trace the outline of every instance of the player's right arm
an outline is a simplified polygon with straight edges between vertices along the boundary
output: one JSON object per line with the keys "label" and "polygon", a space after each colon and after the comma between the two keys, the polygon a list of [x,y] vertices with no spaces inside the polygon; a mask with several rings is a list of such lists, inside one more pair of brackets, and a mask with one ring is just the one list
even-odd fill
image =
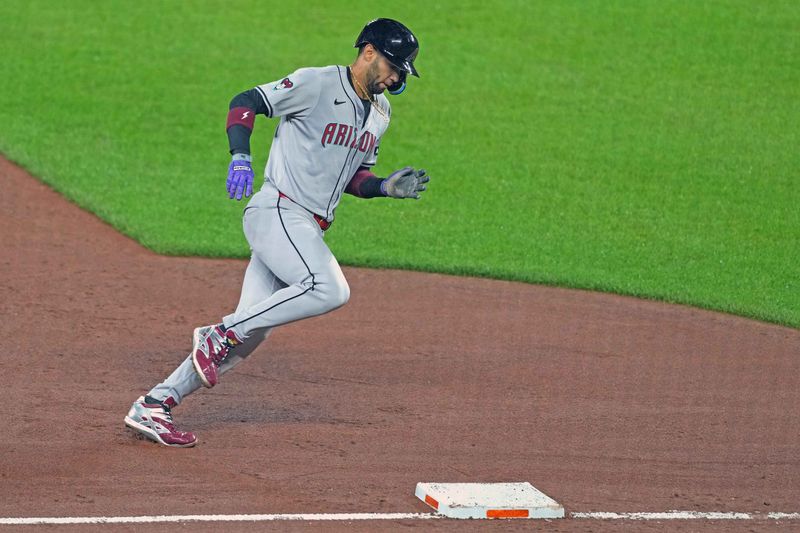
{"label": "player's right arm", "polygon": [[258,86],[235,96],[230,103],[227,123],[226,127],[232,159],[228,174],[227,187],[230,198],[241,199],[243,191],[246,198],[252,193],[253,174],[251,165],[250,138],[254,125],[255,115],[262,114],[268,117],[290,115],[300,118],[311,111],[317,104],[321,90],[317,71],[313,69],[299,69],[288,76],[272,82]]}
{"label": "player's right arm", "polygon": [[226,128],[232,157],[226,183],[229,198],[241,200],[242,196],[249,197],[252,193],[252,188],[254,177],[251,164],[250,139],[254,125],[255,115],[260,114],[268,115],[268,110],[266,104],[255,88],[236,95],[230,102]]}
{"label": "player's right arm", "polygon": [[234,96],[229,105],[226,129],[229,141],[231,155],[241,154],[250,156],[250,139],[254,125],[255,115],[259,114],[268,115],[268,110],[265,102],[259,94],[258,89],[254,88]]}

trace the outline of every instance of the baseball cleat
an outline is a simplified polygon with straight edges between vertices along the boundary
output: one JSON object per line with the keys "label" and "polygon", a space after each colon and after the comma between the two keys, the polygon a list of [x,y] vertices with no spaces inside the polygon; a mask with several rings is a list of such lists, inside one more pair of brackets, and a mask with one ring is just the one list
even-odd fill
{"label": "baseball cleat", "polygon": [[124,420],[126,425],[147,438],[165,446],[176,447],[193,447],[197,441],[196,436],[190,432],[177,431],[173,423],[171,412],[174,402],[171,397],[162,402],[148,396],[142,396],[135,401]]}
{"label": "baseball cleat", "polygon": [[242,342],[232,330],[225,330],[222,324],[200,327],[194,329],[192,355],[193,365],[198,376],[204,386],[210,388],[218,382],[218,370],[227,357],[230,350]]}

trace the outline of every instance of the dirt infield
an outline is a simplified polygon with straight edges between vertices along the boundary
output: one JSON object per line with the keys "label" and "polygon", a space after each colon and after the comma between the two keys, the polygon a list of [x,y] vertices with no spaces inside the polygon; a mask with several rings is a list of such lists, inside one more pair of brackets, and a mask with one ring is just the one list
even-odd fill
{"label": "dirt infield", "polygon": [[[8,162],[0,161],[4,199],[0,217],[2,320],[6,331],[0,385],[3,393],[0,468],[0,517],[357,512],[429,512],[412,494],[417,481],[528,481],[563,504],[568,511],[800,511],[800,331],[690,308],[603,294],[506,282],[404,272],[344,269],[352,290],[351,303],[331,314],[285,326],[214,389],[200,391],[174,412],[179,426],[197,433],[201,443],[194,449],[167,449],[134,437],[121,422],[132,401],[173,369],[188,352],[192,327],[217,320],[236,305],[245,261],[159,257],[73,205]],[[531,529],[531,523],[427,521],[251,524],[245,529],[318,531],[422,528],[441,530]],[[717,531],[792,528],[788,522],[696,523],[637,523],[636,530]],[[550,531],[615,531],[622,523],[568,519],[535,526]],[[155,530],[215,531],[221,524],[115,526],[114,531]]]}

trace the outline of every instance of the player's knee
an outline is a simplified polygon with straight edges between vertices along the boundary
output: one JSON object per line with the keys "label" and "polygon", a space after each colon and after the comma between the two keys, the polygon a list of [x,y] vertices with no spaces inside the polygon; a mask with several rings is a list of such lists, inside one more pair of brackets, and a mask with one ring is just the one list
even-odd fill
{"label": "player's knee", "polygon": [[342,306],[348,302],[350,295],[350,288],[343,276],[336,276],[320,284],[319,287],[325,295],[325,302],[328,310],[332,310]]}
{"label": "player's knee", "polygon": [[350,290],[349,285],[343,278],[340,283],[337,284],[336,296],[335,299],[336,307],[340,307],[344,305],[349,301],[350,295]]}

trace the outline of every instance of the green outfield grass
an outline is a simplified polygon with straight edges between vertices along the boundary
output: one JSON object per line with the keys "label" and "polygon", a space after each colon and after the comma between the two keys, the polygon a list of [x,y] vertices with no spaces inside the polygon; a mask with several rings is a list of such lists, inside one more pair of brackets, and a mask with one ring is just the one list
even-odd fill
{"label": "green outfield grass", "polygon": [[[229,157],[224,127],[229,99],[236,93],[284,75],[301,66],[349,63],[355,54],[351,44],[364,22],[378,15],[404,20],[420,37],[421,51],[417,64],[422,76],[401,96],[393,98],[393,123],[381,146],[378,174],[409,164],[428,168],[433,178],[429,193],[420,202],[345,198],[327,239],[342,264],[393,267],[503,278],[615,292],[711,308],[799,327],[800,317],[800,10],[796,1],[736,1],[600,0],[504,2],[405,0],[381,12],[362,2],[321,1],[291,2],[10,1],[0,2],[0,151],[73,200],[160,254],[246,257],[248,251],[240,229],[243,204],[227,200],[224,185]],[[259,168],[264,164],[275,122],[260,116],[252,143]]]}

